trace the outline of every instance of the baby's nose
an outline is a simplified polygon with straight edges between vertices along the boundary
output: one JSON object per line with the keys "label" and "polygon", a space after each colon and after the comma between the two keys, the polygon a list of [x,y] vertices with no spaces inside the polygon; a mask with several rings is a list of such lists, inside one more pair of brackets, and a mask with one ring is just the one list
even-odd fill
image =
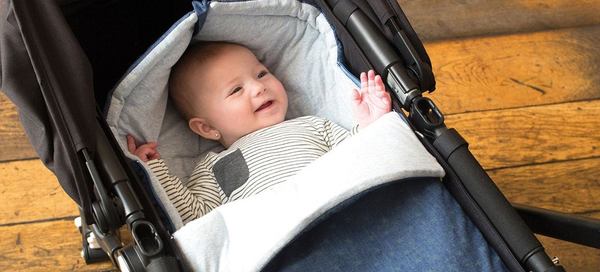
{"label": "baby's nose", "polygon": [[265,92],[266,91],[266,87],[263,83],[259,81],[255,81],[253,85],[253,95],[256,96],[257,96]]}

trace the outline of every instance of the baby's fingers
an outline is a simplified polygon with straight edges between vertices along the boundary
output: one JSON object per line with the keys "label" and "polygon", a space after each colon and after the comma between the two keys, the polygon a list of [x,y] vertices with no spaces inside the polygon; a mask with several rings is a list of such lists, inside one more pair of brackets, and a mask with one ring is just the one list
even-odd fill
{"label": "baby's fingers", "polygon": [[156,150],[157,149],[152,148],[147,145],[143,145],[138,148],[136,153],[135,155],[139,157],[141,160],[145,162],[152,158],[154,155],[158,153]]}
{"label": "baby's fingers", "polygon": [[363,71],[360,75],[361,87],[361,91],[365,92],[368,87],[368,83],[367,74],[364,72]]}
{"label": "baby's fingers", "polygon": [[378,75],[374,78],[375,84],[376,95],[379,97],[383,96],[385,93],[385,85],[384,85],[382,80],[380,76]]}
{"label": "baby's fingers", "polygon": [[362,97],[360,93],[357,89],[353,89],[352,92],[352,100],[353,100],[355,104],[359,104],[362,100]]}
{"label": "baby's fingers", "polygon": [[145,146],[146,146],[150,148],[154,148],[153,149],[157,147],[158,145],[158,143],[156,142],[149,142],[144,145]]}
{"label": "baby's fingers", "polygon": [[129,134],[126,136],[127,140],[127,144],[129,152],[134,153],[135,153],[136,148],[135,139],[132,135]]}
{"label": "baby's fingers", "polygon": [[369,70],[368,73],[368,82],[369,92],[372,92],[375,87],[375,72],[373,70]]}
{"label": "baby's fingers", "polygon": [[385,88],[383,81],[380,75],[377,75],[374,77],[375,85],[378,89],[384,90]]}
{"label": "baby's fingers", "polygon": [[160,155],[158,151],[154,150],[154,152],[150,154],[148,154],[148,158],[151,160],[158,159],[160,159]]}

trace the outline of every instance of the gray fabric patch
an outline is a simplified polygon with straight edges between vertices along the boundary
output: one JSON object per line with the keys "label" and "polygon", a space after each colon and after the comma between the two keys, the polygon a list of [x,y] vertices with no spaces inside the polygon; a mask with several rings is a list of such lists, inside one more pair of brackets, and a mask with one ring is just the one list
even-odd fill
{"label": "gray fabric patch", "polygon": [[232,192],[244,184],[249,179],[249,169],[241,151],[238,148],[237,150],[227,155],[216,162],[213,168],[214,175],[217,182],[228,197],[230,196]]}

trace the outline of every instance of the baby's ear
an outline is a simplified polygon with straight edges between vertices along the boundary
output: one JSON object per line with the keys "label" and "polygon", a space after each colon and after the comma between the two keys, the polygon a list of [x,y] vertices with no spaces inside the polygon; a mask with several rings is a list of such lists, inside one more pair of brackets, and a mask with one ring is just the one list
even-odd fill
{"label": "baby's ear", "polygon": [[198,135],[206,139],[213,140],[219,140],[221,137],[220,133],[215,129],[211,126],[209,124],[206,119],[198,117],[194,117],[189,120],[188,124],[191,130]]}

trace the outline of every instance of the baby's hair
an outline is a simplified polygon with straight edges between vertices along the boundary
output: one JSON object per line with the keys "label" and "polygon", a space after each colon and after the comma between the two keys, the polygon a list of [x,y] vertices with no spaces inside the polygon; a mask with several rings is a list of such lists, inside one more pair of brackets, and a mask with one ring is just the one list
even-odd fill
{"label": "baby's hair", "polygon": [[194,70],[210,61],[215,57],[234,46],[238,47],[242,45],[228,42],[216,41],[201,41],[190,45],[172,68],[168,82],[169,94],[177,111],[184,117],[186,121],[194,117],[197,110],[197,94],[192,83],[191,78],[194,74]]}

